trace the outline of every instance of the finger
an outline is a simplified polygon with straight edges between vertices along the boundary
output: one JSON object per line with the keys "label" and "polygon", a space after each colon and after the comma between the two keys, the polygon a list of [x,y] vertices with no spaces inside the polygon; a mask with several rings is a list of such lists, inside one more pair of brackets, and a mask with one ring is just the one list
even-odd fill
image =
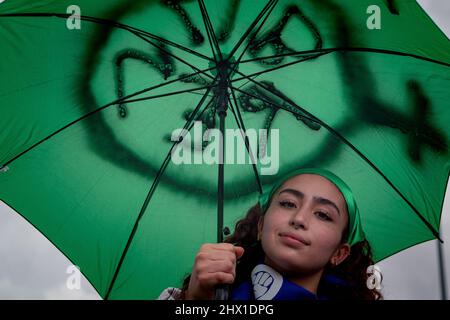
{"label": "finger", "polygon": [[203,244],[200,249],[201,251],[205,250],[206,251],[213,250],[217,250],[228,251],[234,253],[234,245],[233,245],[229,243],[205,243],[207,244]]}
{"label": "finger", "polygon": [[204,273],[223,272],[235,275],[235,264],[227,260],[224,260],[220,261],[207,261],[198,264],[196,270],[198,274]]}
{"label": "finger", "polygon": [[214,285],[221,284],[231,284],[234,282],[235,276],[231,274],[223,272],[215,272],[213,273],[209,273],[204,277],[209,280],[207,280],[209,285],[216,286]]}
{"label": "finger", "polygon": [[200,274],[197,275],[197,280],[200,286],[201,287],[206,288],[210,288],[216,286],[217,284],[224,283],[233,283],[235,278],[235,275],[225,272],[219,271],[215,271],[217,272],[204,272]]}
{"label": "finger", "polygon": [[217,261],[231,261],[232,263],[236,263],[236,257],[234,253],[215,250],[213,251],[205,251],[199,252],[196,256],[196,261],[210,261],[208,260]]}
{"label": "finger", "polygon": [[243,247],[238,246],[234,246],[234,251],[236,255],[236,258],[239,259],[243,255],[245,250],[244,249]]}

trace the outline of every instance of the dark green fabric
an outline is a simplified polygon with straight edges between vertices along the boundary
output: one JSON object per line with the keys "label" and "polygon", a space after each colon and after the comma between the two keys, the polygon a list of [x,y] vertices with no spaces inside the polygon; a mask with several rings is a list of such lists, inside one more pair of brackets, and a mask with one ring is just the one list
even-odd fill
{"label": "dark green fabric", "polygon": [[[183,277],[191,270],[195,254],[202,243],[216,241],[217,165],[176,165],[170,160],[146,208],[144,201],[172,145],[167,138],[174,129],[183,127],[217,72],[210,70],[184,81],[179,77],[213,67],[211,49],[198,1],[173,1],[78,0],[82,18],[80,31],[67,29],[67,8],[76,1],[65,0],[13,1],[0,3],[0,168],[0,199],[33,225],[77,266],[102,297],[106,296],[141,209],[145,208],[109,295],[111,299],[153,299],[167,286],[180,286]],[[315,0],[295,1],[279,0],[267,18],[260,19],[253,31],[262,26],[251,45],[244,51],[253,33],[248,36],[232,57],[236,60],[245,52],[231,80],[245,127],[280,129],[280,176],[299,167],[320,167],[335,173],[348,184],[358,202],[363,228],[378,261],[409,247],[434,238],[439,228],[443,201],[450,168],[449,154],[450,42],[415,1],[394,1],[395,9],[382,0]],[[206,1],[205,5],[223,54],[230,52],[267,3],[260,0]],[[258,200],[259,188],[252,166],[225,164],[225,186],[224,225],[231,227]],[[369,5],[378,5],[381,10],[381,30],[369,30],[366,25]],[[206,113],[209,127],[217,127],[218,119],[212,103]],[[225,128],[238,129],[234,114],[228,110]],[[117,99],[134,94],[128,99],[156,98],[116,104]],[[263,186],[273,183],[276,177],[260,175]],[[195,88],[199,90],[175,95],[165,94]],[[285,56],[262,59],[279,53]],[[207,103],[215,92],[209,91]]]}

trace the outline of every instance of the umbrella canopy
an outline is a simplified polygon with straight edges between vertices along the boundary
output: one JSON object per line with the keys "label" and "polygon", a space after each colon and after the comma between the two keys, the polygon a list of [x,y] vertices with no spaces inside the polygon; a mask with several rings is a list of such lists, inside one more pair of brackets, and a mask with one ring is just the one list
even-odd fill
{"label": "umbrella canopy", "polygon": [[[278,176],[305,165],[326,168],[339,176],[352,188],[360,209],[363,226],[377,261],[416,244],[438,237],[442,206],[450,167],[449,147],[450,99],[450,42],[415,1],[356,0],[352,1],[273,1],[241,0],[219,1],[146,0],[76,1],[33,1],[17,0],[0,3],[0,131],[0,199],[30,222],[77,266],[103,298],[153,299],[168,285],[178,286],[191,267],[200,244],[217,240],[217,195],[223,195],[223,224],[230,227],[257,201],[258,194]],[[223,190],[218,192],[218,163],[207,164],[204,156],[213,144],[195,136],[174,143],[172,133],[181,128],[196,131],[195,120],[201,120],[200,136],[205,129],[268,129],[269,138],[253,157],[269,152],[273,167],[262,162],[239,164],[226,161],[222,168]],[[191,142],[192,164],[175,164],[172,152]]]}

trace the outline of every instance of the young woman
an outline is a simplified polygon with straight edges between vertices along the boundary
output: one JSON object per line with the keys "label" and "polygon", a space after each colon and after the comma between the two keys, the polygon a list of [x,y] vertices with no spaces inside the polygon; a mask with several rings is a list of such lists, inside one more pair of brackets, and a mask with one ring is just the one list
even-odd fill
{"label": "young woman", "polygon": [[184,281],[182,288],[166,288],[158,299],[214,299],[216,285],[229,284],[231,300],[256,300],[349,299],[360,299],[375,300],[383,298],[381,293],[374,289],[369,289],[367,267],[373,264],[370,246],[364,235],[357,206],[351,190],[339,177],[328,171],[316,168],[295,170],[277,181],[270,190],[261,195],[257,204],[250,208],[245,217],[237,222],[234,233],[226,239],[224,243],[202,245],[195,259],[191,274]]}

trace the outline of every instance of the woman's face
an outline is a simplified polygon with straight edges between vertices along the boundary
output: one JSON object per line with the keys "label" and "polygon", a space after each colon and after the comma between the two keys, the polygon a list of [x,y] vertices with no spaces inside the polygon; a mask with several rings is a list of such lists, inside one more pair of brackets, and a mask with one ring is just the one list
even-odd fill
{"label": "woman's face", "polygon": [[263,248],[266,255],[265,263],[271,266],[286,275],[293,274],[310,274],[318,272],[323,269],[328,262],[336,265],[343,261],[349,254],[350,248],[349,244],[341,244],[341,238],[348,221],[348,215],[344,198],[336,186],[324,177],[312,174],[302,174],[293,177],[286,181],[274,194],[270,205],[259,225],[259,232]]}

